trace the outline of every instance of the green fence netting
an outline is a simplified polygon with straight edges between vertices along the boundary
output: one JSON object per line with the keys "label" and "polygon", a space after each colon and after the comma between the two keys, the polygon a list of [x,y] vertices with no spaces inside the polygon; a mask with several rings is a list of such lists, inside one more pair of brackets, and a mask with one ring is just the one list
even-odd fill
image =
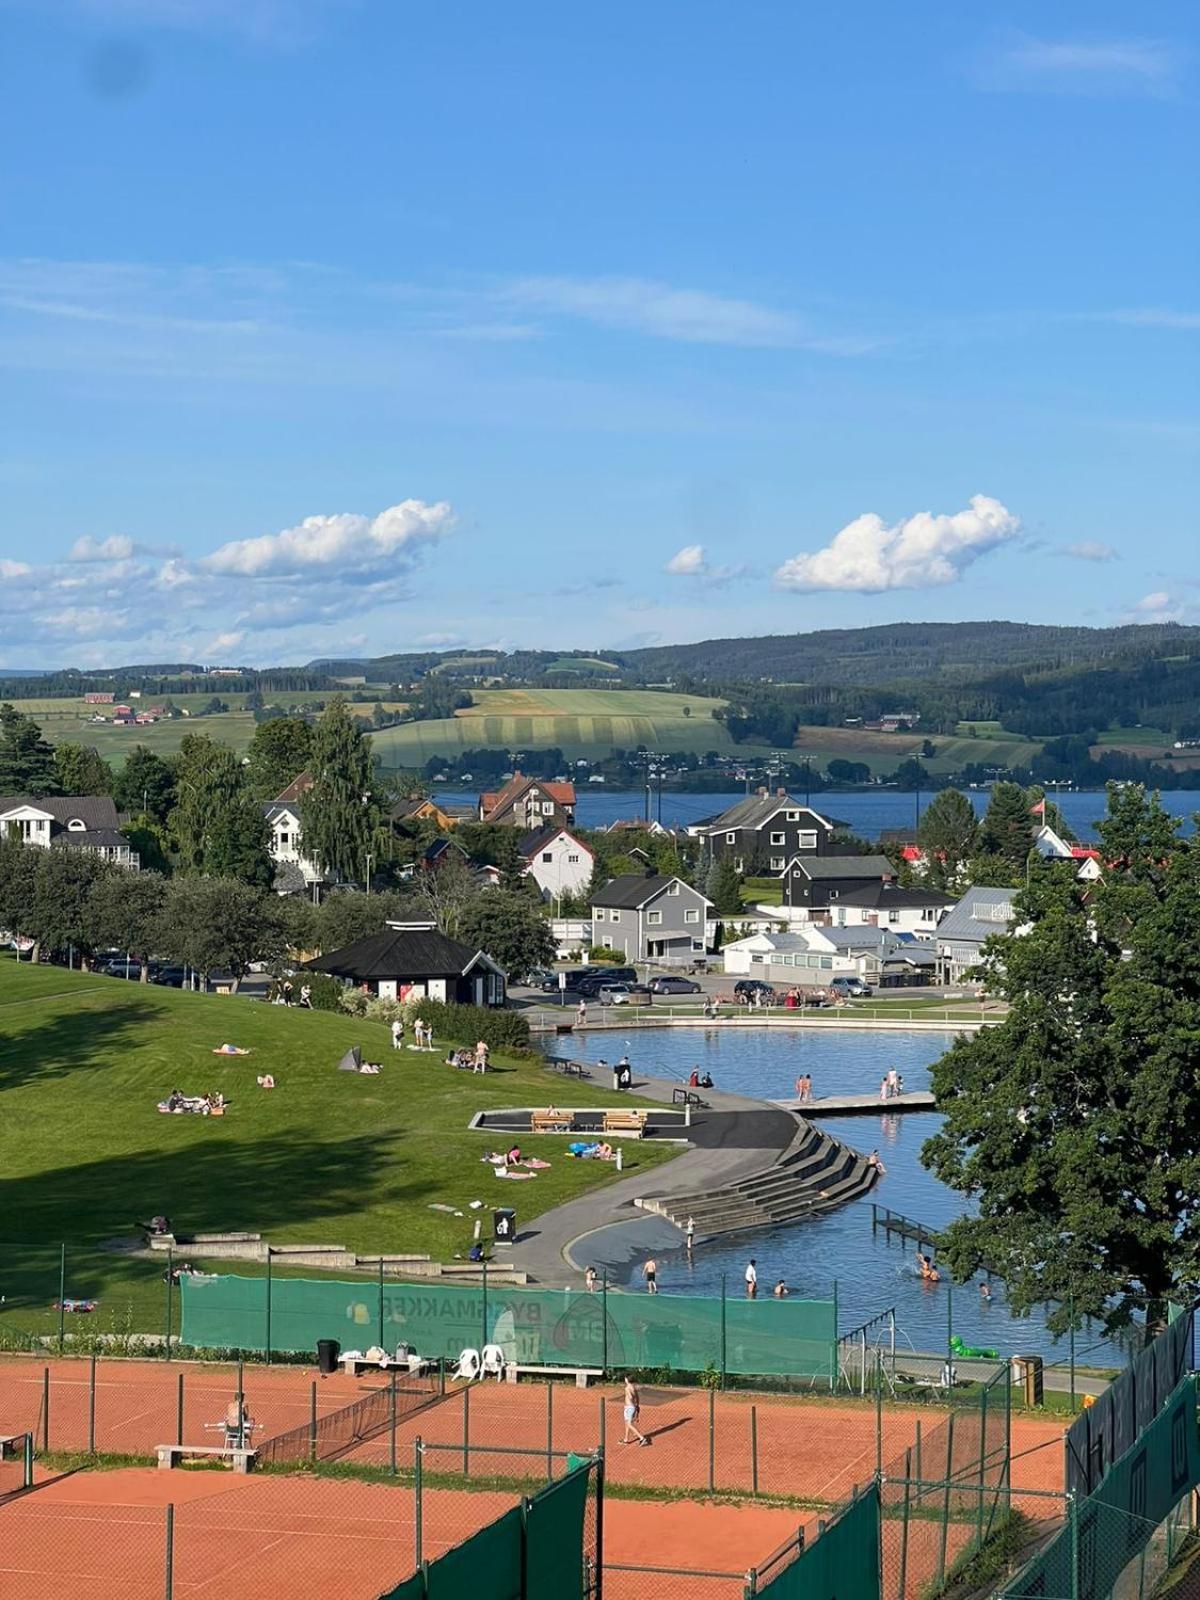
{"label": "green fence netting", "polygon": [[432,1284],[428,1287],[405,1284],[226,1275],[182,1280],[182,1343],[212,1349],[312,1351],[320,1338],[336,1338],[344,1348],[409,1344],[425,1357],[455,1359],[462,1349],[497,1343],[511,1363],[604,1367],[668,1367],[681,1371],[715,1371],[751,1375],[788,1375],[835,1381],[837,1369],[836,1303],[795,1298],[754,1302],[703,1297]]}
{"label": "green fence netting", "polygon": [[542,1491],[527,1503],[525,1510],[526,1555],[525,1600],[582,1600],[588,1588],[584,1552],[584,1534],[589,1488],[589,1466],[585,1466]]}
{"label": "green fence netting", "polygon": [[522,1564],[523,1516],[521,1507],[515,1507],[428,1565],[425,1575],[427,1600],[522,1600]]}
{"label": "green fence netting", "polygon": [[425,1600],[425,1590],[423,1573],[417,1572],[394,1587],[381,1596],[379,1600]]}
{"label": "green fence netting", "polygon": [[[1092,1495],[1071,1505],[1065,1528],[1003,1591],[1002,1600],[1101,1600],[1117,1592],[1140,1595],[1146,1590],[1139,1570],[1143,1553],[1183,1498],[1200,1483],[1200,1437],[1197,1430],[1197,1378],[1187,1377],[1133,1446],[1111,1468]],[[1135,1580],[1122,1585],[1121,1578],[1133,1566]]]}
{"label": "green fence netting", "polygon": [[880,1565],[879,1558],[880,1504],[877,1486],[873,1485],[853,1500],[836,1520],[827,1524],[813,1540],[775,1574],[760,1575],[754,1593],[775,1600],[880,1600]]}

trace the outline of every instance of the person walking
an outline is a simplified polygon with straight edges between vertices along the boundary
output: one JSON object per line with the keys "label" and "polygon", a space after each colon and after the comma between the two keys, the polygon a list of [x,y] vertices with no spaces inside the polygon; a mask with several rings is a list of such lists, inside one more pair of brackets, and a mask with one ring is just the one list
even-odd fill
{"label": "person walking", "polygon": [[290,980],[285,980],[282,986],[281,992],[285,1006],[292,1006],[293,986]]}
{"label": "person walking", "polygon": [[693,1217],[689,1215],[686,1222],[685,1233],[685,1245],[688,1256],[690,1257],[693,1249],[694,1243],[695,1226]]}
{"label": "person walking", "polygon": [[744,1278],[746,1287],[746,1294],[748,1299],[753,1300],[757,1298],[757,1272],[755,1259],[751,1258],[745,1270]]}
{"label": "person walking", "polygon": [[597,1276],[594,1266],[588,1265],[585,1270],[584,1278],[585,1282],[585,1290],[590,1293],[594,1293],[596,1289]]}
{"label": "person walking", "polygon": [[647,1292],[652,1295],[657,1294],[657,1264],[655,1258],[649,1257],[644,1264],[642,1271],[646,1284]]}
{"label": "person walking", "polygon": [[312,1009],[312,993],[311,986],[306,983],[301,986],[299,997],[299,1003],[302,1008]]}
{"label": "person walking", "polygon": [[579,1026],[586,1026],[588,1013],[586,1000],[582,998],[579,1002],[576,1013],[576,1024]]}
{"label": "person walking", "polygon": [[489,1059],[489,1047],[486,1041],[480,1039],[475,1046],[472,1069],[473,1073],[486,1073]]}
{"label": "person walking", "polygon": [[621,1443],[626,1444],[636,1442],[642,1446],[649,1446],[650,1440],[638,1430],[637,1424],[640,1412],[640,1398],[638,1390],[632,1379],[626,1375],[624,1382],[623,1414],[624,1426],[624,1433]]}
{"label": "person walking", "polygon": [[391,1037],[393,1050],[399,1050],[403,1047],[404,1029],[403,1021],[397,1016],[391,1024]]}

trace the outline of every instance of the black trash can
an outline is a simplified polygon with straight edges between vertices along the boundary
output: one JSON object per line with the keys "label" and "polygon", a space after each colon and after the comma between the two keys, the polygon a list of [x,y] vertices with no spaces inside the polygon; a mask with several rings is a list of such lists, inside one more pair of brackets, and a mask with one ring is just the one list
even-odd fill
{"label": "black trash can", "polygon": [[495,1210],[493,1214],[494,1222],[494,1239],[498,1242],[511,1242],[515,1236],[515,1209],[502,1207]]}
{"label": "black trash can", "polygon": [[322,1339],[317,1341],[317,1362],[319,1370],[322,1376],[335,1374],[338,1368],[338,1360],[340,1353],[340,1342],[334,1339]]}

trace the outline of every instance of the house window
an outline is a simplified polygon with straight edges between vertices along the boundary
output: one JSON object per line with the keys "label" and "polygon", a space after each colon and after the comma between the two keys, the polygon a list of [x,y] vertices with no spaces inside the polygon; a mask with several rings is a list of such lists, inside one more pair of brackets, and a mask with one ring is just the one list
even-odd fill
{"label": "house window", "polygon": [[800,817],[800,812],[797,810],[790,810],[785,813],[785,819],[788,821],[798,821]]}
{"label": "house window", "polygon": [[785,869],[786,863],[786,858],[782,856],[770,857],[770,870],[774,872],[781,872]]}
{"label": "house window", "polygon": [[770,833],[770,844],[773,846],[781,846],[786,844],[786,833],[781,831]]}
{"label": "house window", "polygon": [[816,830],[800,830],[798,837],[798,848],[802,850],[815,850],[817,847],[817,834]]}
{"label": "house window", "polygon": [[81,818],[70,818],[67,824],[68,831],[86,831],[86,824]]}
{"label": "house window", "polygon": [[832,889],[828,891],[828,897],[830,901],[836,900],[839,896],[839,891]]}
{"label": "house window", "polygon": [[554,805],[552,801],[543,801],[541,804],[541,810],[544,815],[553,815],[554,809]]}
{"label": "house window", "polygon": [[280,848],[288,848],[290,835],[286,832],[281,832],[278,836],[278,841]]}
{"label": "house window", "polygon": [[620,921],[621,917],[620,911],[614,908],[610,913],[610,920],[615,923]]}
{"label": "house window", "polygon": [[607,949],[613,949],[613,941],[611,936],[606,936],[603,941],[603,947]]}
{"label": "house window", "polygon": [[553,856],[552,852],[542,852],[542,862],[546,864],[552,864],[553,860]]}
{"label": "house window", "polygon": [[659,910],[652,910],[647,913],[647,923],[653,925],[658,925],[662,923],[662,912]]}
{"label": "house window", "polygon": [[578,854],[568,854],[566,859],[567,859],[568,864],[578,864],[580,858]]}
{"label": "house window", "polygon": [[705,945],[704,940],[693,938],[691,942],[691,946],[693,953],[702,953],[705,949]]}
{"label": "house window", "polygon": [[678,896],[680,890],[680,886],[678,882],[673,882],[668,885],[666,893],[670,896]]}
{"label": "house window", "polygon": [[890,924],[898,924],[900,921],[900,912],[896,910],[890,910],[888,913],[888,920]]}
{"label": "house window", "polygon": [[605,918],[605,912],[603,907],[594,907],[594,920],[597,922],[602,922]]}
{"label": "house window", "polygon": [[736,844],[736,832],[726,832],[725,839],[727,844]]}
{"label": "house window", "polygon": [[735,859],[734,864],[735,869],[739,874],[745,871],[744,859],[739,857]]}
{"label": "house window", "polygon": [[699,913],[698,909],[686,909],[684,912],[684,920],[685,924],[693,924],[699,922]]}

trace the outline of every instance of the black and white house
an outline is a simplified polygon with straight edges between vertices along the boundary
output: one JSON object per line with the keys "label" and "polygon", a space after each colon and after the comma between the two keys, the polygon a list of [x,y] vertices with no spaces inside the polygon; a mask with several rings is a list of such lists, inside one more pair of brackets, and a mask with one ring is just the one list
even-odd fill
{"label": "black and white house", "polygon": [[895,867],[884,855],[839,855],[809,856],[795,855],[786,865],[784,873],[783,905],[792,908],[805,908],[811,916],[833,911],[844,898],[892,881],[895,877]]}
{"label": "black and white house", "polygon": [[731,858],[738,873],[781,876],[794,857],[817,857],[828,853],[836,824],[780,789],[772,793],[761,787],[756,794],[741,800],[720,815],[692,825],[687,832],[703,841],[712,860]]}
{"label": "black and white house", "polygon": [[424,999],[497,1007],[506,1004],[506,977],[499,965],[484,952],[445,936],[433,922],[389,922],[383,932],[360,939],[305,963],[306,969],[339,977],[373,995],[402,1002]]}

